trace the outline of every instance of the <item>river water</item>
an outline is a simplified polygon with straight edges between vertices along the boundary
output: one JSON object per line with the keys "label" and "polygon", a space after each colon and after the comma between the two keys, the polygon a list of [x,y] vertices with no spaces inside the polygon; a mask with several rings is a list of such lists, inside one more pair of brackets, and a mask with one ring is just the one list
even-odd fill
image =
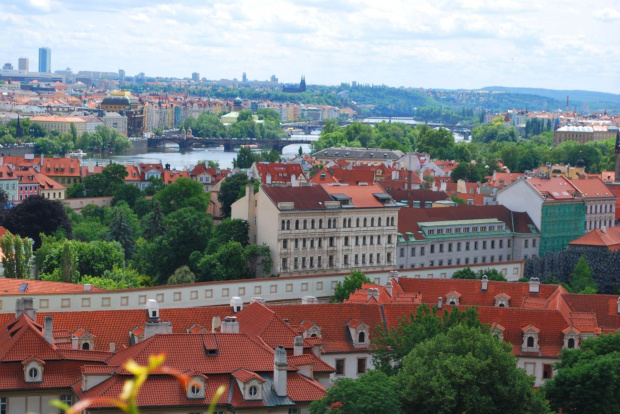
{"label": "river water", "polygon": [[[170,164],[172,169],[185,170],[191,170],[199,161],[208,160],[218,162],[221,169],[232,168],[233,159],[236,158],[238,150],[231,152],[224,151],[218,148],[197,148],[187,151],[180,151],[177,145],[166,146],[165,148],[149,149],[144,144],[131,149],[123,154],[115,155],[105,158],[95,156],[82,159],[82,165],[107,165],[111,161],[124,164],[145,163],[155,163]],[[310,153],[311,149],[309,144],[293,144],[285,147],[282,152],[283,159],[294,158],[298,153],[300,145],[304,153]],[[302,139],[317,140],[318,135],[293,135],[292,138]]]}

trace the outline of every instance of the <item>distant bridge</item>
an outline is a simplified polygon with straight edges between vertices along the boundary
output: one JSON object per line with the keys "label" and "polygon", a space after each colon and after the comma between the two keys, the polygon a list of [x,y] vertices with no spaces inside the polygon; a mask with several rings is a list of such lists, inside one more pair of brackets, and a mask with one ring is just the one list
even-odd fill
{"label": "distant bridge", "polygon": [[186,150],[190,150],[195,146],[223,146],[225,151],[233,151],[235,147],[251,145],[256,145],[262,148],[266,147],[275,149],[281,152],[284,147],[294,144],[309,144],[314,141],[307,139],[260,139],[238,138],[199,138],[195,137],[189,138],[183,138],[179,136],[157,136],[148,138],[148,148],[154,148],[159,147],[169,143],[173,143],[178,145],[180,149]]}

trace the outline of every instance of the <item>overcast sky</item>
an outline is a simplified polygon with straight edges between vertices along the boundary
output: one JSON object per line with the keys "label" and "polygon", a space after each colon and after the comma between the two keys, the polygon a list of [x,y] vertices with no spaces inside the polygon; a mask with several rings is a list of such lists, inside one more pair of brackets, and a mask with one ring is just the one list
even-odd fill
{"label": "overcast sky", "polygon": [[38,70],[38,47],[46,46],[52,48],[52,71],[60,69],[116,71],[124,68],[129,76],[142,72],[152,76],[190,77],[193,71],[209,79],[240,78],[245,70],[249,79],[266,80],[274,73],[281,82],[297,82],[304,73],[309,84],[334,84],[354,82],[430,88],[471,89],[492,85],[594,90],[620,94],[620,0],[543,0],[526,2],[521,0],[256,0],[228,1],[192,0],[0,0],[0,59],[17,67],[18,57],[30,57],[30,70]]}

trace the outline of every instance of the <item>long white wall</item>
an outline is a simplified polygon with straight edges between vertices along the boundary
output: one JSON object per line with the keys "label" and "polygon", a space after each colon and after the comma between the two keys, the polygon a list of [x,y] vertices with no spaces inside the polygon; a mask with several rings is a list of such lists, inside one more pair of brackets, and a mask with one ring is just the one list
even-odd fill
{"label": "long white wall", "polygon": [[[11,313],[15,311],[16,300],[23,297],[34,297],[36,309],[43,312],[93,311],[119,309],[144,309],[147,299],[155,299],[161,308],[185,308],[201,306],[228,305],[233,296],[241,297],[247,304],[253,296],[263,297],[269,303],[298,303],[303,296],[308,295],[323,299],[332,296],[338,281],[342,281],[347,273],[336,274],[288,277],[268,278],[212,282],[97,292],[31,294],[27,292],[16,294],[0,294],[0,313]],[[454,272],[465,266],[449,266],[428,268],[398,269],[399,277],[420,278],[450,278]],[[523,274],[523,261],[476,265],[468,267],[475,271],[492,268],[502,272],[509,281],[517,281]],[[385,285],[388,280],[389,271],[374,271],[365,273],[374,283]]]}

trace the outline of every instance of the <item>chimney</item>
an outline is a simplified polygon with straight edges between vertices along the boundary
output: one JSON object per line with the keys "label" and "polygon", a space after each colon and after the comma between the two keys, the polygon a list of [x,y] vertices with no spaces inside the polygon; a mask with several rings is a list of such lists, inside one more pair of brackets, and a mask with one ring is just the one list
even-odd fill
{"label": "chimney", "polygon": [[236,297],[236,296],[231,298],[230,305],[232,308],[234,313],[240,312],[243,308],[243,301],[240,297]]}
{"label": "chimney", "polygon": [[116,347],[114,342],[111,342],[109,345],[109,351],[112,352],[116,352]]}
{"label": "chimney", "polygon": [[388,282],[385,287],[386,291],[391,298],[392,296],[393,286],[391,281],[388,281]]}
{"label": "chimney", "polygon": [[620,298],[619,296],[617,303],[617,312],[620,316]]}
{"label": "chimney", "polygon": [[54,344],[53,333],[53,320],[52,316],[46,316],[44,322],[44,337],[46,341],[52,345]]}
{"label": "chimney", "polygon": [[44,154],[41,154],[40,161],[40,166],[42,167],[44,164]]}
{"label": "chimney", "polygon": [[494,182],[497,181],[496,178],[496,170],[494,170],[493,173],[493,180]]}
{"label": "chimney", "polygon": [[25,313],[31,320],[36,321],[36,311],[34,308],[34,299],[32,298],[23,298],[23,313]]}
{"label": "chimney", "polygon": [[444,298],[440,297],[438,299],[437,306],[437,310],[441,310],[442,309],[443,299]]}
{"label": "chimney", "polygon": [[388,281],[398,281],[398,272],[397,270],[393,270],[389,272],[388,277]]}
{"label": "chimney", "polygon": [[91,284],[84,284],[84,291],[87,292],[91,291],[92,287]]}
{"label": "chimney", "polygon": [[23,299],[22,300],[21,298],[16,300],[16,307],[15,318],[19,318],[24,312],[24,308]]}
{"label": "chimney", "polygon": [[293,187],[297,187],[297,183],[296,178],[294,174],[292,174],[291,177],[291,186]]}
{"label": "chimney", "polygon": [[235,334],[239,333],[239,324],[236,317],[234,316],[227,316],[221,326],[221,332],[224,333],[231,334]]}
{"label": "chimney", "polygon": [[266,184],[271,184],[272,182],[272,177],[270,173],[269,172],[266,176]]}
{"label": "chimney", "polygon": [[367,300],[372,300],[370,299],[374,297],[378,302],[379,294],[379,293],[378,289],[374,288],[369,288],[367,292]]}
{"label": "chimney", "polygon": [[219,328],[221,325],[221,320],[219,316],[214,316],[212,319],[212,323],[211,332],[215,333],[217,328]]}
{"label": "chimney", "polygon": [[315,297],[310,295],[306,295],[301,298],[301,302],[303,306],[304,305],[314,304],[318,303],[318,299]]}
{"label": "chimney", "polygon": [[483,275],[481,279],[481,288],[482,292],[486,292],[488,289],[488,277],[487,275]]}
{"label": "chimney", "polygon": [[447,189],[447,183],[445,181],[441,181],[440,186],[440,191],[446,191]]}
{"label": "chimney", "polygon": [[396,181],[397,179],[398,181],[399,175],[399,171],[397,170],[392,170],[392,180]]}
{"label": "chimney", "polygon": [[282,346],[278,346],[274,352],[274,377],[273,375],[274,388],[277,395],[281,397],[287,397],[287,370],[288,366],[287,359],[287,355],[285,350]]}
{"label": "chimney", "polygon": [[296,336],[294,339],[294,356],[302,355],[303,353],[303,337],[301,336]]}
{"label": "chimney", "polygon": [[530,277],[529,288],[529,293],[536,293],[536,294],[540,293],[540,285],[539,278],[532,277],[531,279]]}
{"label": "chimney", "polygon": [[159,306],[157,301],[153,299],[148,299],[146,304],[146,308],[147,312],[148,322],[158,322],[160,319],[159,310]]}

